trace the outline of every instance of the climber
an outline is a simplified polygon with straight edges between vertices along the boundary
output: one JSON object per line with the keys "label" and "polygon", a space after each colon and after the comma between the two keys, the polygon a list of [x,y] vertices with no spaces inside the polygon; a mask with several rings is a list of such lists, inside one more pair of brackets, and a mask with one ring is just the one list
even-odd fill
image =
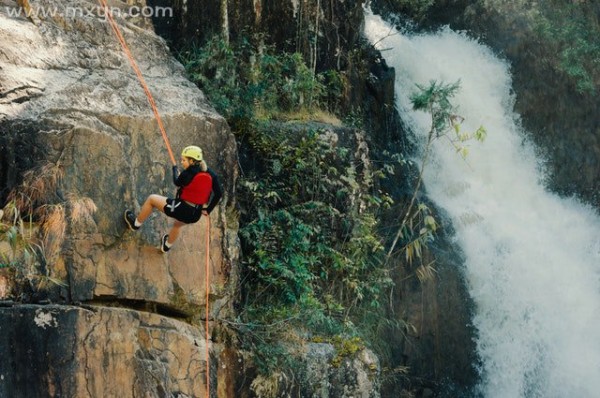
{"label": "climber", "polygon": [[201,147],[196,146],[188,146],[181,152],[181,164],[184,170],[180,174],[176,165],[173,166],[173,180],[178,189],[175,199],[155,194],[149,195],[137,216],[130,210],[126,210],[124,214],[125,222],[132,231],[139,229],[142,224],[150,215],[154,208],[175,219],[169,233],[162,236],[160,248],[163,253],[168,252],[178,237],[181,227],[198,221],[203,213],[207,217],[221,199],[222,190],[216,174],[209,168],[203,159]]}

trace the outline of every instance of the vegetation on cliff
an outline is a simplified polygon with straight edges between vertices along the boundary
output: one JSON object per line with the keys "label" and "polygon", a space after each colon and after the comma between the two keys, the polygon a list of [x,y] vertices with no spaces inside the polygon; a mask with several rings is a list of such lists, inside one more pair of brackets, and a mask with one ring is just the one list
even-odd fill
{"label": "vegetation on cliff", "polygon": [[292,326],[307,333],[309,338],[364,335],[364,319],[356,315],[377,312],[391,283],[387,270],[380,266],[384,240],[377,230],[379,210],[391,203],[390,197],[377,190],[377,180],[384,172],[372,168],[359,131],[321,123],[297,125],[289,119],[318,119],[339,122],[328,110],[336,108],[343,85],[338,72],[330,71],[315,75],[307,68],[300,54],[275,54],[265,49],[252,49],[246,41],[235,49],[220,40],[212,40],[203,48],[185,54],[183,59],[192,79],[198,83],[214,102],[218,110],[228,118],[239,141],[242,174],[238,186],[238,200],[241,209],[240,226],[243,254],[239,320],[246,335],[244,341],[255,355],[255,360],[262,372],[269,373],[288,356],[272,354],[280,350],[281,334]]}
{"label": "vegetation on cliff", "polygon": [[[419,200],[420,176],[414,186],[410,200],[396,204],[379,183],[410,164],[400,155],[381,152],[381,162],[372,163],[364,130],[315,122],[319,119],[338,120],[333,111],[340,109],[345,80],[338,70],[314,75],[307,67],[299,54],[277,54],[264,48],[253,48],[246,40],[235,46],[215,38],[202,47],[182,52],[181,56],[190,76],[228,119],[238,140],[242,176],[238,181],[237,198],[240,208],[240,235],[243,251],[238,319],[228,323],[243,335],[242,345],[250,351],[260,373],[266,375],[293,369],[294,356],[289,354],[292,345],[304,341],[328,341],[340,348],[335,363],[365,345],[377,351],[390,377],[401,377],[407,370],[389,357],[392,349],[384,339],[390,333],[402,334],[413,327],[394,315],[389,297],[394,285],[391,275],[399,264],[406,264],[408,274],[423,282],[435,274],[432,263],[424,260],[428,245],[434,240],[437,224],[430,209]],[[413,99],[415,109],[431,113],[432,121],[429,142],[446,135],[461,154],[467,156],[462,143],[472,138],[483,139],[486,130],[480,129],[472,135],[460,131],[460,119],[450,101],[460,85],[432,82],[428,87],[420,87]],[[426,155],[419,170],[421,176],[427,162]],[[347,123],[358,119],[346,118]]]}
{"label": "vegetation on cliff", "polygon": [[546,51],[550,54],[556,54],[552,62],[555,68],[564,72],[574,83],[578,92],[582,93],[597,94],[600,87],[600,25],[598,21],[599,9],[594,10],[591,2],[580,1],[576,2],[555,2],[551,1],[544,7],[540,7],[534,19],[535,32],[539,35],[539,40],[549,47]]}
{"label": "vegetation on cliff", "polygon": [[44,164],[24,174],[22,183],[11,190],[8,196],[6,204],[0,212],[0,230],[1,242],[6,242],[8,249],[0,251],[0,269],[4,268],[10,272],[12,281],[10,290],[0,295],[0,299],[10,298],[25,302],[44,299],[51,293],[52,288],[65,288],[67,275],[61,260],[61,253],[67,226],[67,217],[73,222],[78,222],[82,219],[91,217],[96,210],[96,206],[90,199],[69,193],[65,197],[60,192],[59,186],[64,172],[59,162],[55,164]]}

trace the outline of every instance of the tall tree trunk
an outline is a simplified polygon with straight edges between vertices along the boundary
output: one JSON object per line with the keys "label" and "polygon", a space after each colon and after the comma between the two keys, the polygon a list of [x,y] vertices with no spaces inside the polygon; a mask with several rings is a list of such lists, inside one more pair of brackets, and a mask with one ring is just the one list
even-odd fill
{"label": "tall tree trunk", "polygon": [[318,44],[319,28],[320,6],[320,0],[317,0],[315,16],[315,26],[314,47],[314,56],[312,65],[313,77],[313,79],[316,73],[317,60]]}
{"label": "tall tree trunk", "polygon": [[225,43],[229,44],[229,31],[228,8],[228,0],[221,0],[221,25],[222,37]]}

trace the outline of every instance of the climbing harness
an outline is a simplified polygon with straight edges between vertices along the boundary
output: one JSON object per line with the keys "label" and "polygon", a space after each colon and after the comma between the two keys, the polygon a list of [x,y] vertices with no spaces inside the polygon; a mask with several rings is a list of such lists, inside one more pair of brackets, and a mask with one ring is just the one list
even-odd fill
{"label": "climbing harness", "polygon": [[[147,97],[157,122],[170,158],[173,165],[177,164],[171,148],[163,123],[152,95],[134,58],[130,51],[124,38],[105,0],[99,0],[109,23],[132,67]],[[207,221],[206,244],[206,282],[205,286],[206,294],[205,337],[205,344],[206,350],[205,354],[206,368],[206,397],[210,398],[210,374],[209,325],[209,303],[210,281],[209,267],[210,265],[210,217],[206,217]],[[186,150],[191,150],[195,158],[202,157],[202,152],[197,153],[195,147],[187,147]]]}
{"label": "climbing harness", "polygon": [[182,203],[178,201],[176,205],[174,200],[172,203],[165,205],[172,211],[170,212],[174,212],[177,207]]}

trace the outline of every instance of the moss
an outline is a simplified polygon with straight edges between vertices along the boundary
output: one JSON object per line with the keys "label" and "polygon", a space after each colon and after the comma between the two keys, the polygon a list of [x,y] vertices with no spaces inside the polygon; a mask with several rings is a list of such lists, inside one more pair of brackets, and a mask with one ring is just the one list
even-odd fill
{"label": "moss", "polygon": [[240,211],[234,206],[230,206],[226,208],[225,215],[227,226],[229,229],[238,230],[239,228]]}
{"label": "moss", "polygon": [[200,325],[204,309],[204,307],[200,305],[191,303],[189,299],[185,292],[179,285],[174,282],[174,294],[169,297],[169,302],[172,307],[183,313],[187,315],[190,322],[195,325]]}
{"label": "moss", "polygon": [[[337,335],[329,338],[321,336],[316,336],[311,339],[312,342],[317,343],[327,343],[332,345],[335,350],[335,355],[331,361],[331,365],[337,369],[345,359],[353,357],[356,353],[365,349],[364,340],[357,336],[351,337]],[[373,371],[377,370],[377,364],[372,364],[369,368]]]}

